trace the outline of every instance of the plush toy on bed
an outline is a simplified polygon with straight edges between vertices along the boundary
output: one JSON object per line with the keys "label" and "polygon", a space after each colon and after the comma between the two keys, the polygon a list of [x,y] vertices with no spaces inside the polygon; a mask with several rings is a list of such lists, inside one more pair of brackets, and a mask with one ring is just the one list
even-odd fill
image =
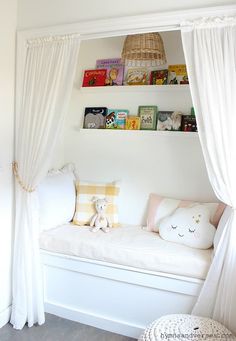
{"label": "plush toy on bed", "polygon": [[92,200],[95,204],[95,206],[97,213],[93,216],[91,220],[90,225],[92,227],[91,231],[94,232],[96,232],[101,229],[105,232],[109,232],[109,231],[112,226],[108,218],[105,214],[106,209],[108,204],[109,204],[108,200],[105,198],[101,198],[93,197]]}
{"label": "plush toy on bed", "polygon": [[176,209],[173,214],[165,218],[160,222],[159,231],[160,236],[165,240],[185,245],[191,247],[201,249],[207,249],[212,246],[216,229],[210,222],[210,211],[206,206],[198,204],[191,207],[179,208]]}

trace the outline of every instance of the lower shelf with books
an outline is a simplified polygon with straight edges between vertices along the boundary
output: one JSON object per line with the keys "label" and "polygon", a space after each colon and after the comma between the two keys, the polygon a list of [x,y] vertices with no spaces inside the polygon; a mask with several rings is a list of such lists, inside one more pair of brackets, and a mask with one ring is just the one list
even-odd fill
{"label": "lower shelf with books", "polygon": [[146,135],[169,137],[192,138],[198,138],[198,133],[196,132],[173,131],[167,131],[147,130],[135,130],[115,129],[92,129],[80,128],[79,132],[84,134],[99,135],[111,135],[116,134],[133,135],[146,136]]}

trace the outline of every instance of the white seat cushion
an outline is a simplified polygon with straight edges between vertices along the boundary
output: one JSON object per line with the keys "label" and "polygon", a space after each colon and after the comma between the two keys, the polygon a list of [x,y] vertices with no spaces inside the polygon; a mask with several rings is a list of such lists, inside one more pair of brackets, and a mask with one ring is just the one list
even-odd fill
{"label": "white seat cushion", "polygon": [[80,227],[72,225],[65,225],[54,229],[43,232],[40,236],[40,247],[45,250],[70,255],[128,266],[151,271],[154,271],[203,279],[205,278],[211,261],[212,249],[205,250],[195,249],[186,246],[173,243],[161,239],[158,234],[145,231],[140,227],[118,227],[105,234],[102,230],[92,234],[89,227]]}

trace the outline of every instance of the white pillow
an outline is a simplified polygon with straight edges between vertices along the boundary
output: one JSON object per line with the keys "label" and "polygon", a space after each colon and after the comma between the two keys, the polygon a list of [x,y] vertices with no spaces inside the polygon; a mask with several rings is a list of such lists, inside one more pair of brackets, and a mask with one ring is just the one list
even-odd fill
{"label": "white pillow", "polygon": [[56,171],[54,170],[50,171],[46,177],[38,187],[39,205],[39,212],[40,226],[41,230],[47,230],[69,222],[72,220],[75,210],[76,196],[75,183],[76,177],[74,171],[74,166],[71,164],[65,166],[61,169]]}
{"label": "white pillow", "polygon": [[177,208],[192,207],[198,205],[204,205],[209,209],[210,213],[210,221],[216,228],[218,224],[222,214],[225,208],[225,204],[221,203],[207,203],[190,201],[170,198],[167,198],[154,193],[151,193],[149,197],[147,219],[147,225],[146,230],[154,232],[158,232],[160,221],[174,213]]}
{"label": "white pillow", "polygon": [[165,240],[182,244],[191,247],[201,249],[207,249],[212,246],[216,229],[210,222],[210,211],[206,206],[202,205],[198,205],[188,208],[180,208],[176,209],[174,213],[170,216],[162,220],[160,224],[159,231],[160,236]]}

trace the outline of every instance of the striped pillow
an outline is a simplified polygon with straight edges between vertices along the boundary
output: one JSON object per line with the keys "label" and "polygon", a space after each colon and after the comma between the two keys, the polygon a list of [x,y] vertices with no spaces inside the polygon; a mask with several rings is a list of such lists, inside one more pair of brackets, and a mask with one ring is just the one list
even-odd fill
{"label": "striped pillow", "polygon": [[119,192],[119,188],[115,182],[106,184],[102,183],[95,183],[78,181],[76,184],[77,197],[76,202],[76,211],[73,219],[73,223],[80,226],[89,225],[92,217],[96,212],[94,203],[92,200],[93,197],[103,198],[106,197],[110,203],[107,207],[106,214],[112,225],[114,227],[118,226],[118,212],[117,201]]}
{"label": "striped pillow", "polygon": [[216,228],[225,208],[225,204],[221,203],[202,203],[190,201],[185,201],[176,199],[168,198],[163,197],[153,193],[149,196],[148,210],[147,215],[147,225],[146,230],[154,232],[158,232],[161,220],[171,215],[177,208],[182,207],[192,207],[200,204],[205,206],[209,208],[210,214],[210,221]]}

